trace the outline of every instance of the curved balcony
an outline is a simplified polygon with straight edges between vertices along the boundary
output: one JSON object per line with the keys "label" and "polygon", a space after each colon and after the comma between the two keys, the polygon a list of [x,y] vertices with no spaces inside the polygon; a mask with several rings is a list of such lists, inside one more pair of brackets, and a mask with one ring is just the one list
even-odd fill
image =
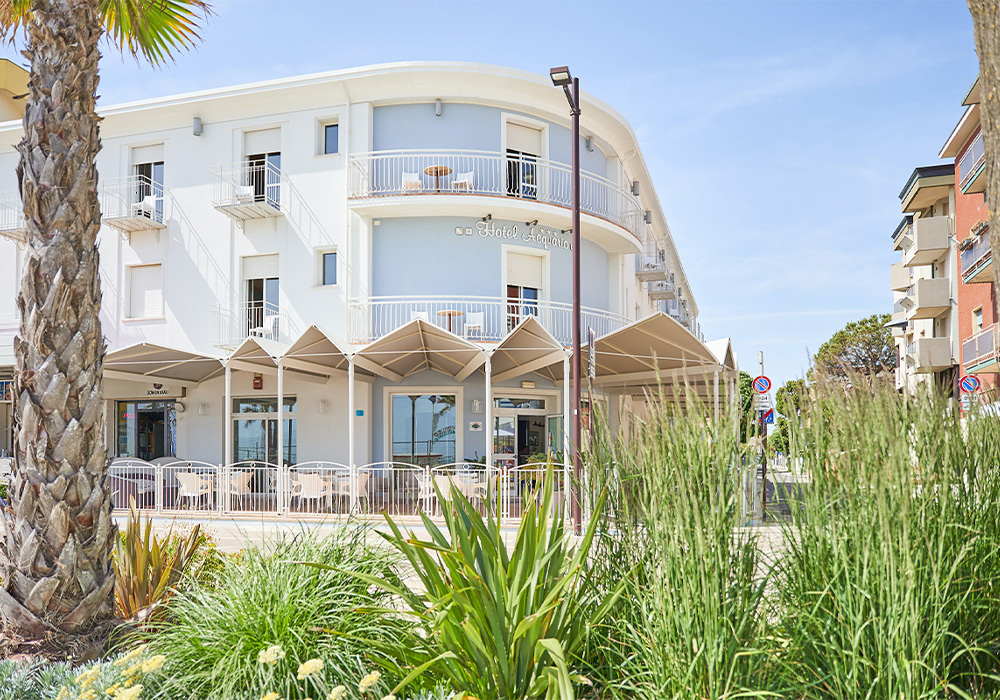
{"label": "curved balcony", "polygon": [[[400,296],[353,298],[349,304],[348,341],[357,344],[369,343],[416,319],[424,320],[473,342],[499,342],[527,316],[534,316],[558,342],[568,347],[572,340],[572,304],[564,302],[512,300],[497,297],[437,296],[418,297]],[[625,317],[606,311],[582,307],[582,328],[585,336],[588,328],[592,328],[598,338],[630,323]]]}
{"label": "curved balcony", "polygon": [[[570,228],[572,199],[572,169],[567,165],[530,156],[481,151],[423,150],[393,150],[351,155],[348,199],[351,207],[373,215],[404,216],[441,214],[480,217],[490,212],[497,219],[543,218],[545,225],[562,228]],[[611,181],[585,171],[581,175],[582,234],[613,252],[638,252],[644,244],[644,213],[636,197]]]}

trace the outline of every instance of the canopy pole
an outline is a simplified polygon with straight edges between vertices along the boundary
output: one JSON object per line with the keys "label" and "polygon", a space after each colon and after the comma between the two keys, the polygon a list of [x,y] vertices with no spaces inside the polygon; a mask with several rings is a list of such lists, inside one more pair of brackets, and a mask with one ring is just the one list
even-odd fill
{"label": "canopy pole", "polygon": [[485,449],[487,472],[494,466],[493,456],[494,440],[493,411],[492,386],[491,355],[487,352],[484,366],[485,372],[485,439],[486,440]]}
{"label": "canopy pole", "polygon": [[348,459],[350,485],[351,511],[358,505],[358,476],[355,469],[356,432],[355,417],[355,369],[354,358],[352,354],[348,359],[348,419],[347,423],[349,452]]}
{"label": "canopy pole", "polygon": [[225,443],[223,452],[224,458],[224,463],[228,465],[233,463],[233,432],[232,409],[232,370],[228,362],[225,366],[225,400],[224,413],[225,418],[224,435]]}
{"label": "canopy pole", "polygon": [[564,474],[563,485],[563,506],[565,514],[569,514],[570,493],[571,485],[570,481],[571,457],[569,432],[572,420],[570,394],[571,390],[570,375],[570,355],[565,355],[563,362],[563,414],[563,470]]}
{"label": "canopy pole", "polygon": [[716,426],[716,437],[718,434],[718,428],[720,405],[719,370],[715,370],[714,375],[714,418]]}
{"label": "canopy pole", "polygon": [[284,411],[283,407],[284,393],[284,375],[282,362],[278,359],[277,366],[277,456],[276,462],[277,468],[277,510],[281,513],[284,500]]}

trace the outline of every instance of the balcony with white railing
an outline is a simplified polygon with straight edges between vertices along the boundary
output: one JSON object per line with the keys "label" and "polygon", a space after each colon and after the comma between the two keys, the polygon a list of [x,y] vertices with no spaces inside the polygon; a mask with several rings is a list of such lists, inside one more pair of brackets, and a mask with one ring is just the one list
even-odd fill
{"label": "balcony with white railing", "polygon": [[100,180],[99,193],[102,221],[108,225],[124,233],[130,233],[138,231],[153,231],[165,228],[164,217],[164,192],[162,184],[153,181],[146,176],[133,176],[104,180]]}
{"label": "balcony with white railing", "polygon": [[649,298],[654,301],[660,301],[672,299],[676,297],[676,286],[673,280],[667,280],[650,282],[647,290]]}
{"label": "balcony with white railing", "polygon": [[1000,337],[997,324],[992,324],[981,331],[962,341],[962,365],[966,371],[998,371],[998,341]]}
{"label": "balcony with white railing", "polygon": [[985,180],[982,176],[985,164],[985,154],[982,131],[980,132],[967,150],[958,161],[959,181],[961,190],[964,194],[984,192],[985,188]]}
{"label": "balcony with white railing", "polygon": [[281,201],[282,177],[280,169],[268,160],[236,163],[216,166],[213,170],[215,181],[213,196],[213,207],[236,220],[240,225],[249,220],[276,218],[282,216]]}
{"label": "balcony with white railing", "polygon": [[0,195],[0,237],[5,237],[19,243],[25,243],[25,227],[23,210],[19,192],[9,192]]}
{"label": "balcony with white railing", "polygon": [[212,322],[216,332],[214,344],[218,348],[230,350],[234,349],[250,336],[269,340],[285,342],[289,340],[289,328],[286,310],[275,305],[265,302],[240,302],[242,303],[217,304],[212,307]]}
{"label": "balcony with white railing", "polygon": [[[552,226],[568,227],[572,202],[572,170],[568,165],[525,155],[511,155],[488,151],[414,150],[393,150],[351,155],[348,200],[353,208],[386,214],[397,208],[401,215],[413,212],[415,207],[439,205],[441,196],[462,197],[452,201],[451,212],[481,216],[491,212],[494,218],[524,219],[531,211],[552,213]],[[619,245],[623,252],[636,252],[644,243],[644,213],[637,197],[613,182],[595,174],[583,172],[581,176],[581,207],[585,220],[584,225],[592,224],[627,239],[627,246]],[[468,206],[467,213],[460,205],[463,200]],[[533,209],[537,205],[548,205],[547,209]],[[591,231],[597,238],[601,233],[592,227]]]}
{"label": "balcony with white railing", "polygon": [[[349,306],[348,341],[357,344],[369,343],[416,319],[431,323],[473,342],[499,342],[524,319],[530,316],[536,318],[562,345],[571,346],[572,332],[572,304],[564,302],[515,300],[492,297],[470,297],[436,296],[422,297],[386,296],[352,299]],[[582,307],[582,329],[593,328],[598,337],[617,330],[629,322],[625,317],[606,311]]]}
{"label": "balcony with white railing", "polygon": [[950,246],[951,226],[951,217],[947,216],[913,218],[911,229],[907,235],[912,241],[903,251],[903,266],[911,267],[931,264],[941,259],[947,255]]}
{"label": "balcony with white railing", "polygon": [[991,243],[990,235],[988,231],[973,238],[968,246],[960,251],[960,263],[962,277],[965,283],[993,283]]}

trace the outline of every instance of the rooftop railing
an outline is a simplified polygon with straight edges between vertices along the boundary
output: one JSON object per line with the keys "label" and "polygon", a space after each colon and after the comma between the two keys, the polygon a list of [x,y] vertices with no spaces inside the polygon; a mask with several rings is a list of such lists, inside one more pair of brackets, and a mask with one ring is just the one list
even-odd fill
{"label": "rooftop railing", "polygon": [[[350,182],[348,198],[355,200],[388,197],[437,194],[501,196],[546,203],[568,208],[572,206],[572,169],[567,165],[531,156],[480,151],[424,150],[393,150],[357,154],[350,157]],[[644,213],[636,197],[620,186],[595,174],[583,172],[581,176],[581,211],[603,219],[622,227],[637,240],[643,242]]]}

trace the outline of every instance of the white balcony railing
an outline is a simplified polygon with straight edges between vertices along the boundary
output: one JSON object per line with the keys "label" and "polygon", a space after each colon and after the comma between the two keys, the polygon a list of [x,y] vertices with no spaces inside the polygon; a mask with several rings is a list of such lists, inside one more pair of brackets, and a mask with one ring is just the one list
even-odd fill
{"label": "white balcony railing", "polygon": [[[348,334],[350,342],[361,344],[371,342],[416,319],[424,320],[472,341],[499,342],[519,323],[528,316],[535,317],[562,345],[569,346],[572,341],[572,304],[563,302],[514,300],[491,297],[459,297],[443,296],[421,297],[388,296],[352,299],[349,308]],[[617,330],[629,322],[625,317],[610,312],[584,307],[582,311],[582,326],[585,334],[588,328],[593,328],[598,337]]]}
{"label": "white balcony railing", "polygon": [[[961,269],[961,273],[966,282],[983,268],[987,266],[992,259],[989,232],[975,237],[971,246],[965,249],[960,252]],[[992,282],[992,279],[987,279],[986,282]]]}
{"label": "white balcony railing", "polygon": [[998,356],[998,341],[997,324],[993,324],[963,341],[962,346],[962,362],[964,367],[968,368],[979,365],[991,360],[996,360]]}
{"label": "white balcony railing", "polygon": [[281,170],[269,161],[246,161],[237,163],[216,166],[213,170],[216,179],[213,194],[213,206],[238,221],[281,216]]}
{"label": "white balcony railing", "polygon": [[[416,150],[395,150],[356,154],[350,158],[350,184],[348,198],[354,200],[387,197],[436,194],[504,196],[567,207],[572,206],[572,169],[564,164],[524,155],[508,155],[487,151]],[[643,243],[644,213],[636,197],[623,188],[600,176],[585,172],[581,176],[581,210],[619,226]]]}
{"label": "white balcony railing", "polygon": [[0,236],[6,237],[19,242],[25,242],[25,229],[23,209],[19,193],[13,192],[0,195]]}
{"label": "white balcony railing", "polygon": [[265,302],[244,302],[231,304],[217,304],[212,307],[213,325],[216,330],[215,347],[230,349],[235,348],[251,336],[270,340],[279,341],[288,337],[288,323],[286,311],[276,305]]}
{"label": "white balcony railing", "polygon": [[144,176],[137,175],[100,181],[99,192],[102,220],[109,225],[123,231],[154,230],[164,228],[164,194],[162,185]]}
{"label": "white balcony railing", "polygon": [[985,160],[985,154],[982,131],[976,137],[970,147],[963,155],[959,161],[959,176],[960,188],[964,191],[968,185],[979,171]]}

